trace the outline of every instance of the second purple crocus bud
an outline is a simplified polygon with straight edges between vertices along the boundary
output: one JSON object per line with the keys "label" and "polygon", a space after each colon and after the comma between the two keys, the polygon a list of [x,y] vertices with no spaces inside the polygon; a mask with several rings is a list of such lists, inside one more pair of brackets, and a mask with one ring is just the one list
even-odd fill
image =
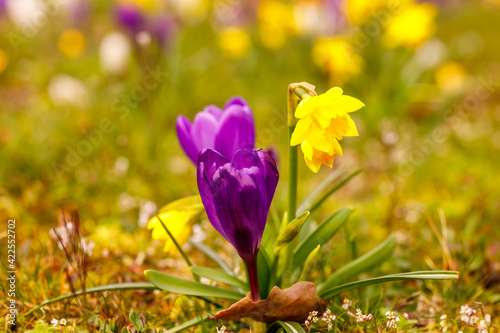
{"label": "second purple crocus bud", "polygon": [[259,301],[259,291],[257,275],[257,257],[269,210],[279,178],[279,174],[275,162],[269,154],[260,150],[241,149],[237,151],[231,161],[212,149],[204,149],[200,154],[198,159],[197,178],[199,192],[209,220],[215,229],[228,241],[233,245],[247,266],[252,300]]}
{"label": "second purple crocus bud", "polygon": [[187,117],[180,115],[177,119],[176,126],[178,138],[181,145],[187,156],[196,164],[201,150],[205,148],[212,148],[218,152],[227,159],[231,160],[238,149],[253,149],[255,144],[255,125],[252,112],[247,102],[242,97],[232,97],[225,105],[223,110],[213,105],[208,106],[202,111],[197,113],[192,124]]}

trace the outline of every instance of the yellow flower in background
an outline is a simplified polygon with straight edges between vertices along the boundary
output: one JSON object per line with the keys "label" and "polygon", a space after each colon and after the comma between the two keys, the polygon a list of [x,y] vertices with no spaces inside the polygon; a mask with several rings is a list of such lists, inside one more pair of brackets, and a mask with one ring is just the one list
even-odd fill
{"label": "yellow flower in background", "polygon": [[356,98],[344,95],[341,88],[335,87],[323,94],[305,99],[300,102],[295,112],[295,117],[299,119],[292,135],[290,145],[294,146],[300,144],[303,152],[306,164],[313,172],[317,173],[322,164],[332,167],[335,156],[342,156],[342,150],[338,141],[343,139],[343,137],[358,136],[357,127],[348,113],[361,109],[365,105]]}
{"label": "yellow flower in background", "polygon": [[292,5],[284,2],[273,0],[265,0],[260,3],[258,14],[258,20],[259,24],[258,28],[259,36],[263,45],[268,48],[274,50],[278,50],[284,47],[289,37],[297,32],[297,28],[295,22],[294,14]]}
{"label": "yellow flower in background", "polygon": [[356,25],[359,25],[364,23],[377,14],[377,12],[384,8],[387,4],[387,0],[349,0],[345,2],[345,10],[349,22]]}
{"label": "yellow flower in background", "polygon": [[0,75],[5,70],[8,64],[9,60],[8,56],[4,51],[0,49]]}
{"label": "yellow flower in background", "polygon": [[389,47],[404,46],[410,48],[416,48],[428,40],[433,35],[435,28],[435,18],[437,14],[437,9],[434,5],[427,3],[415,3],[414,1],[410,1],[407,5],[403,6],[399,11],[392,16],[389,21],[385,32],[383,38],[384,43]]}
{"label": "yellow flower in background", "polygon": [[69,57],[73,58],[79,56],[84,50],[86,46],[86,38],[82,33],[74,29],[70,29],[63,32],[59,38],[58,43],[58,48],[61,53]]}
{"label": "yellow flower in background", "polygon": [[349,78],[360,73],[364,63],[362,57],[357,54],[347,38],[341,37],[335,37],[333,38],[326,38],[318,39],[315,43],[312,50],[312,56],[313,60],[318,66],[322,70],[330,75],[339,85]]}
{"label": "yellow flower in background", "polygon": [[220,33],[219,40],[219,46],[226,57],[236,59],[241,58],[247,54],[250,49],[251,45],[251,41],[250,37],[246,31],[240,28],[234,27],[230,27],[225,29]]}
{"label": "yellow flower in background", "polygon": [[461,88],[464,84],[466,80],[467,76],[465,69],[461,64],[454,62],[446,62],[437,69],[435,76],[436,82],[439,87],[443,90],[449,92],[455,92]]}
{"label": "yellow flower in background", "polygon": [[[158,214],[161,220],[166,227],[180,246],[184,245],[188,240],[191,234],[191,228],[193,224],[204,209],[200,196],[196,195],[180,199],[172,202],[162,208]],[[165,244],[164,251],[170,254],[174,254],[177,252],[177,248],[166,232],[156,215],[148,223],[148,229],[152,229],[152,235],[153,239],[165,240]]]}

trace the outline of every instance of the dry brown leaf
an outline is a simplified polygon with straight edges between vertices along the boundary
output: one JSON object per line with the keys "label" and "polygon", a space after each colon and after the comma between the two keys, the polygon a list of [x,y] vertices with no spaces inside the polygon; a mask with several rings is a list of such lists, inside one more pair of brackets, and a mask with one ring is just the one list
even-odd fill
{"label": "dry brown leaf", "polygon": [[239,320],[243,318],[251,318],[260,322],[271,323],[278,320],[285,321],[293,321],[303,323],[307,318],[310,311],[320,311],[326,308],[326,302],[316,295],[316,286],[313,282],[303,281],[297,283],[286,289],[282,290],[278,286],[273,287],[267,299],[257,302],[253,302],[250,298],[246,297],[237,302],[227,309],[220,311],[213,316],[208,318],[218,320]]}

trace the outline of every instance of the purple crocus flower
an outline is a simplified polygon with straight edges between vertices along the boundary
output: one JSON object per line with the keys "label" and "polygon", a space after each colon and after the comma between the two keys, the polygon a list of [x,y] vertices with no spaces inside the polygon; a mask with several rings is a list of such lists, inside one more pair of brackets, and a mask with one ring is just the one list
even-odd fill
{"label": "purple crocus flower", "polygon": [[183,149],[188,157],[196,164],[198,159],[198,155],[203,148],[212,148],[228,159],[231,159],[238,149],[253,149],[255,144],[255,127],[254,120],[251,109],[245,100],[240,97],[232,97],[225,105],[223,110],[213,105],[207,106],[195,116],[192,124],[187,117],[181,115],[177,118],[176,125],[178,138]]}
{"label": "purple crocus flower", "polygon": [[115,10],[115,15],[118,22],[124,27],[134,36],[145,28],[145,19],[144,15],[139,7],[133,4],[127,3],[122,3],[117,6]]}
{"label": "purple crocus flower", "polygon": [[216,230],[235,247],[239,255],[244,261],[247,267],[252,298],[256,302],[259,298],[259,292],[257,276],[257,257],[270,206],[279,178],[279,174],[275,162],[269,154],[261,150],[242,149],[237,151],[231,161],[212,149],[203,149],[198,158],[197,179],[199,192],[209,220]]}

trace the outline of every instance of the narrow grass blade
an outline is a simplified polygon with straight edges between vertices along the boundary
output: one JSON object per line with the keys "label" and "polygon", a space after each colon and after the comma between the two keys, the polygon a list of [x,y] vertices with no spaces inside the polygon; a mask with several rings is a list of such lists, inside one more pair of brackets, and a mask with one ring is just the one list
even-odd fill
{"label": "narrow grass blade", "polygon": [[355,289],[376,284],[394,281],[413,280],[443,280],[460,279],[460,273],[455,271],[421,271],[419,272],[411,272],[391,275],[368,279],[350,283],[341,285],[318,293],[319,296],[324,299],[329,299],[344,292]]}
{"label": "narrow grass blade", "polygon": [[297,214],[305,211],[312,206],[314,201],[325,191],[343,174],[347,171],[348,167],[346,166],[341,166],[330,174],[327,178],[322,181],[316,188],[306,199],[302,201],[298,209],[297,210]]}
{"label": "narrow grass blade", "polygon": [[[136,290],[155,290],[160,289],[151,283],[138,282],[140,283],[127,283],[106,285],[93,288],[90,288],[85,291],[85,294],[99,293],[107,291],[113,291]],[[44,306],[68,299],[72,298],[76,295],[77,296],[84,294],[83,290],[74,292],[76,293],[70,294],[65,295],[49,300],[45,301],[41,303],[36,307],[27,312],[25,315],[26,316],[38,310]]]}
{"label": "narrow grass blade", "polygon": [[210,313],[204,313],[198,317],[188,321],[180,325],[165,331],[162,332],[164,333],[173,333],[180,332],[197,325],[201,324],[209,314]]}
{"label": "narrow grass blade", "polygon": [[332,188],[325,193],[317,202],[308,209],[311,213],[321,206],[328,198],[338,190],[344,186],[345,184],[362,171],[362,169],[358,169],[352,173],[347,177]]}
{"label": "narrow grass blade", "polygon": [[268,328],[267,333],[273,333],[277,332],[281,329],[282,329],[287,333],[305,333],[305,331],[301,326],[299,323],[293,322],[287,322],[277,321],[274,323]]}
{"label": "narrow grass blade", "polygon": [[368,270],[380,264],[391,257],[396,245],[395,237],[391,236],[374,249],[339,269],[328,278],[325,282],[318,286],[318,293],[320,293],[324,290],[328,290],[336,286],[349,280],[350,278]]}
{"label": "narrow grass blade", "polygon": [[296,267],[304,263],[311,251],[319,245],[323,245],[327,242],[334,236],[341,226],[345,223],[352,212],[353,211],[351,207],[345,207],[338,210],[323,222],[308,236],[299,244],[293,255],[293,266]]}
{"label": "narrow grass blade", "polygon": [[246,291],[248,291],[249,287],[247,283],[235,277],[224,272],[209,268],[204,267],[192,266],[190,268],[192,272],[202,277],[212,280],[225,283],[233,286],[241,288]]}
{"label": "narrow grass blade", "polygon": [[271,261],[269,257],[264,248],[261,248],[258,253],[257,263],[259,287],[260,299],[266,299],[269,293],[269,284],[271,273]]}
{"label": "narrow grass blade", "polygon": [[153,270],[146,270],[145,273],[146,277],[155,285],[160,289],[169,292],[187,295],[228,299],[233,300],[239,300],[246,296],[236,291],[211,286],[200,283],[179,278]]}
{"label": "narrow grass blade", "polygon": [[[182,248],[178,243],[171,233],[162,220],[159,215],[156,215],[157,220],[158,219],[165,231],[169,236],[176,247],[188,266],[189,267],[193,266],[192,263],[187,255],[182,249]],[[199,281],[199,277],[195,274],[193,274],[193,278],[197,281]]]}
{"label": "narrow grass blade", "polygon": [[234,272],[230,267],[218,254],[208,247],[200,243],[196,242],[191,239],[187,242],[195,247],[214,261],[220,268],[224,270],[227,274],[235,276]]}

